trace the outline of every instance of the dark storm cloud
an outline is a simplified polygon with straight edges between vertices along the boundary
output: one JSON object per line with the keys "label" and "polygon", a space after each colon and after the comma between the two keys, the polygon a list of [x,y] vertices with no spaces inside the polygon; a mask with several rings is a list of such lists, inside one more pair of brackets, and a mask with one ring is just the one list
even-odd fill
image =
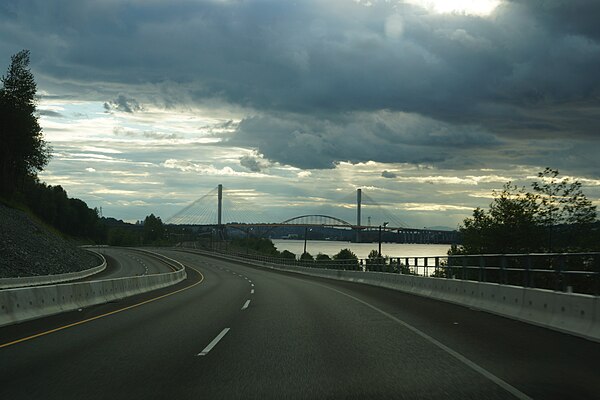
{"label": "dark storm cloud", "polygon": [[[34,69],[40,72],[43,79],[72,88],[80,85],[82,91],[117,96],[123,87],[142,102],[150,101],[171,106],[183,102],[215,99],[256,111],[257,116],[244,119],[230,142],[253,147],[272,160],[308,168],[327,168],[339,161],[376,161],[431,162],[439,165],[478,164],[476,149],[491,149],[510,142],[516,155],[534,139],[561,140],[569,136],[598,147],[598,127],[600,99],[600,29],[595,17],[600,13],[598,2],[581,0],[505,1],[487,18],[456,14],[431,14],[416,6],[380,1],[367,8],[351,1],[187,1],[153,2],[139,1],[105,2],[9,0],[0,5],[0,54],[4,60],[21,48],[31,48]],[[126,112],[136,111],[138,104],[121,95],[106,106]],[[417,115],[407,131],[394,120]],[[534,162],[521,157],[517,162]]]}
{"label": "dark storm cloud", "polygon": [[249,156],[244,156],[240,158],[240,165],[244,167],[253,172],[261,172],[267,165],[262,161],[255,157]]}
{"label": "dark storm cloud", "polygon": [[375,113],[352,113],[333,121],[301,114],[293,114],[256,116],[245,119],[239,124],[236,135],[226,142],[230,145],[256,147],[267,158],[303,168],[332,168],[339,161],[348,161],[354,163],[376,160],[382,162],[437,163],[445,162],[458,168],[464,166],[465,160],[461,160],[461,154],[484,147],[492,149],[502,145],[501,141],[493,135],[471,126],[462,126],[456,127],[413,114],[382,112]]}
{"label": "dark storm cloud", "polygon": [[520,0],[511,0],[512,3],[520,5],[529,12],[534,15],[537,20],[546,25],[553,31],[557,30],[577,35],[583,35],[600,41],[600,26],[598,23],[598,17],[600,14],[600,2],[589,0],[548,0],[542,1]]}
{"label": "dark storm cloud", "polygon": [[127,97],[123,95],[119,95],[116,99],[104,103],[104,108],[108,113],[114,110],[123,112],[132,113],[137,111],[141,111],[143,109],[140,105],[135,99]]}

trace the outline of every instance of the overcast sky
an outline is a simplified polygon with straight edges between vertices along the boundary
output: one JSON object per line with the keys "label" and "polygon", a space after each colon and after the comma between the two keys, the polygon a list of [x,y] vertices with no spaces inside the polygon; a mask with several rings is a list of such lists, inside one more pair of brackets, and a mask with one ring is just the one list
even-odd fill
{"label": "overcast sky", "polygon": [[102,0],[3,0],[0,4],[0,64],[5,72],[11,55],[24,48],[31,50],[31,65],[38,84],[40,121],[55,156],[40,177],[49,184],[62,185],[71,195],[103,209],[103,214],[132,222],[154,212],[165,220],[221,183],[238,208],[229,207],[229,219],[280,221],[300,214],[323,213],[353,221],[352,198],[357,187],[382,206],[365,210],[374,225],[392,217],[410,226],[456,226],[478,206],[487,207],[493,191],[509,180],[527,186],[537,172],[548,166],[582,182],[587,196],[600,206],[600,2],[588,0],[369,0],[274,0]]}

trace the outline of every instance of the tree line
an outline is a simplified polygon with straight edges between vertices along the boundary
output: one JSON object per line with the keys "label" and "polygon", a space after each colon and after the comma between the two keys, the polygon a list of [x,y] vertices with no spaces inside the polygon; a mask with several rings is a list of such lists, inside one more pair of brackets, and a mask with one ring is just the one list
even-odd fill
{"label": "tree line", "polygon": [[136,225],[126,223],[110,218],[102,218],[97,209],[90,209],[83,200],[68,197],[67,193],[60,185],[52,186],[39,181],[37,174],[45,168],[51,157],[51,148],[44,139],[42,129],[38,122],[37,107],[37,86],[33,75],[29,67],[31,53],[27,50],[22,50],[11,57],[11,62],[5,75],[1,76],[0,102],[0,200],[8,205],[27,209],[44,222],[66,235],[99,244],[130,245],[155,244],[164,244],[168,236],[161,220],[152,214]]}

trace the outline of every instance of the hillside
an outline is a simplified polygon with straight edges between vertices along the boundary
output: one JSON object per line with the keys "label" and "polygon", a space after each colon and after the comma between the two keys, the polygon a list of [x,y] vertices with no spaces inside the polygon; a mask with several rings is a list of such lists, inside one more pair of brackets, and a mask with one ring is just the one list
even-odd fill
{"label": "hillside", "polygon": [[97,257],[50,231],[45,227],[31,219],[26,213],[0,204],[0,278],[58,274],[83,270],[93,267],[99,264]]}

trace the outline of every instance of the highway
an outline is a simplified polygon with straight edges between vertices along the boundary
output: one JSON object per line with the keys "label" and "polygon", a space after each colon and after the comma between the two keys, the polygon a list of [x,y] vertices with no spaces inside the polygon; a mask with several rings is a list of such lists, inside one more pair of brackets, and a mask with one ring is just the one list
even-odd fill
{"label": "highway", "polygon": [[[0,328],[0,399],[248,399],[388,398],[393,399],[599,399],[600,385],[597,363],[600,358],[600,344],[463,307],[382,288],[268,270],[173,250],[157,250],[185,264],[189,278],[177,285],[116,302]],[[141,273],[130,251],[107,249],[112,259]],[[160,270],[152,257],[143,261]]]}
{"label": "highway", "polygon": [[127,250],[123,248],[99,247],[92,250],[103,255],[107,261],[107,268],[102,272],[83,279],[81,279],[86,281],[102,279],[108,279],[155,274],[173,271],[172,269],[163,263],[157,262],[155,258],[150,255],[143,252]]}

